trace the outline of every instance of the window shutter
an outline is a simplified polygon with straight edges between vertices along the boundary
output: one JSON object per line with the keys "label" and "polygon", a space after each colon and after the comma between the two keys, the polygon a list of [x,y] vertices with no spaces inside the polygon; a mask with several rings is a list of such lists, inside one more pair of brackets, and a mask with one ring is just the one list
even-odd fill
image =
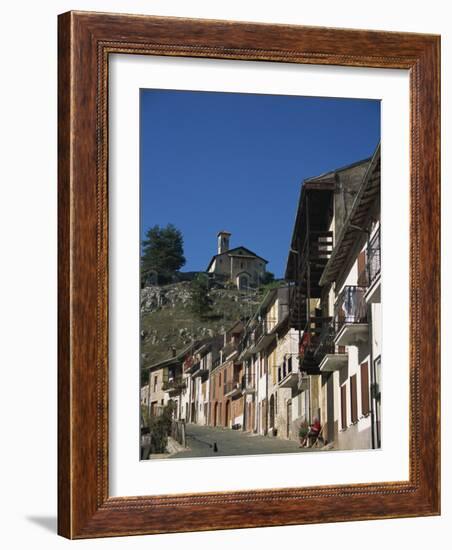
{"label": "window shutter", "polygon": [[363,250],[359,253],[358,258],[358,285],[361,286],[367,286],[366,260],[366,252],[367,251]]}
{"label": "window shutter", "polygon": [[370,411],[369,390],[369,382],[368,363],[364,362],[361,366],[361,391],[362,415],[368,415]]}
{"label": "window shutter", "polygon": [[351,403],[351,419],[352,423],[356,423],[358,419],[357,408],[357,392],[356,379],[356,375],[352,375],[350,379],[350,383]]}
{"label": "window shutter", "polygon": [[344,431],[347,427],[347,417],[346,413],[347,409],[346,398],[346,386],[344,385],[342,386],[341,387],[341,426]]}

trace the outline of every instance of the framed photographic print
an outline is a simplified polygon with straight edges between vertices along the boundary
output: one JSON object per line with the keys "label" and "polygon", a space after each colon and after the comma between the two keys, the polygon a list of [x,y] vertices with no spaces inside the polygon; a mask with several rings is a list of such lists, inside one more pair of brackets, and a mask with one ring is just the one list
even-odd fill
{"label": "framed photographic print", "polygon": [[439,36],[110,14],[70,12],[59,17],[59,534],[74,538],[296,524],[439,514],[439,316]]}

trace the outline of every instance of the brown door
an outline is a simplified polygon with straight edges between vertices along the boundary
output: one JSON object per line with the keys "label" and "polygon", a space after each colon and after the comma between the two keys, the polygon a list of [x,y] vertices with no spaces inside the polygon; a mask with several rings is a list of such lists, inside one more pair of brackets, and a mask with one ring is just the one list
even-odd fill
{"label": "brown door", "polygon": [[272,394],[270,398],[270,428],[273,429],[275,428],[275,398],[273,394]]}
{"label": "brown door", "polygon": [[225,414],[225,427],[229,427],[230,421],[230,401],[229,399],[226,403]]}
{"label": "brown door", "polygon": [[330,374],[327,381],[327,432],[326,437],[329,443],[335,440],[334,426],[334,381],[333,376],[334,375]]}
{"label": "brown door", "polygon": [[344,431],[347,427],[347,409],[346,390],[346,386],[344,385],[342,386],[341,387],[341,427]]}
{"label": "brown door", "polygon": [[350,390],[351,412],[351,421],[354,425],[358,420],[357,403],[357,392],[356,375],[354,375],[350,377]]}
{"label": "brown door", "polygon": [[214,427],[216,427],[218,423],[218,402],[215,402],[214,409],[214,414],[213,423]]}

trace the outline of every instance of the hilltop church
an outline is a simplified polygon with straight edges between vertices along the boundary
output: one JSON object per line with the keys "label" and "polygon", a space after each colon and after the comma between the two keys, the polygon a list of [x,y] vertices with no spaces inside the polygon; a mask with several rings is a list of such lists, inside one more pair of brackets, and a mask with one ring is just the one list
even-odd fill
{"label": "hilltop church", "polygon": [[224,231],[220,231],[217,236],[218,241],[217,246],[217,254],[213,256],[206,270],[210,274],[216,277],[234,282],[239,290],[244,290],[250,287],[255,287],[259,285],[265,276],[267,260],[259,256],[247,248],[241,246],[230,249],[229,244],[231,233]]}

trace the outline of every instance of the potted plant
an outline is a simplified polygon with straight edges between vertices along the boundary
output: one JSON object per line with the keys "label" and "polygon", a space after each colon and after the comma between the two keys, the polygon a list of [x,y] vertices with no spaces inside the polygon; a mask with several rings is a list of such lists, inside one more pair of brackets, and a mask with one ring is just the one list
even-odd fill
{"label": "potted plant", "polygon": [[300,445],[304,446],[306,442],[306,438],[309,431],[309,424],[305,421],[303,421],[300,425],[298,435],[299,435]]}

